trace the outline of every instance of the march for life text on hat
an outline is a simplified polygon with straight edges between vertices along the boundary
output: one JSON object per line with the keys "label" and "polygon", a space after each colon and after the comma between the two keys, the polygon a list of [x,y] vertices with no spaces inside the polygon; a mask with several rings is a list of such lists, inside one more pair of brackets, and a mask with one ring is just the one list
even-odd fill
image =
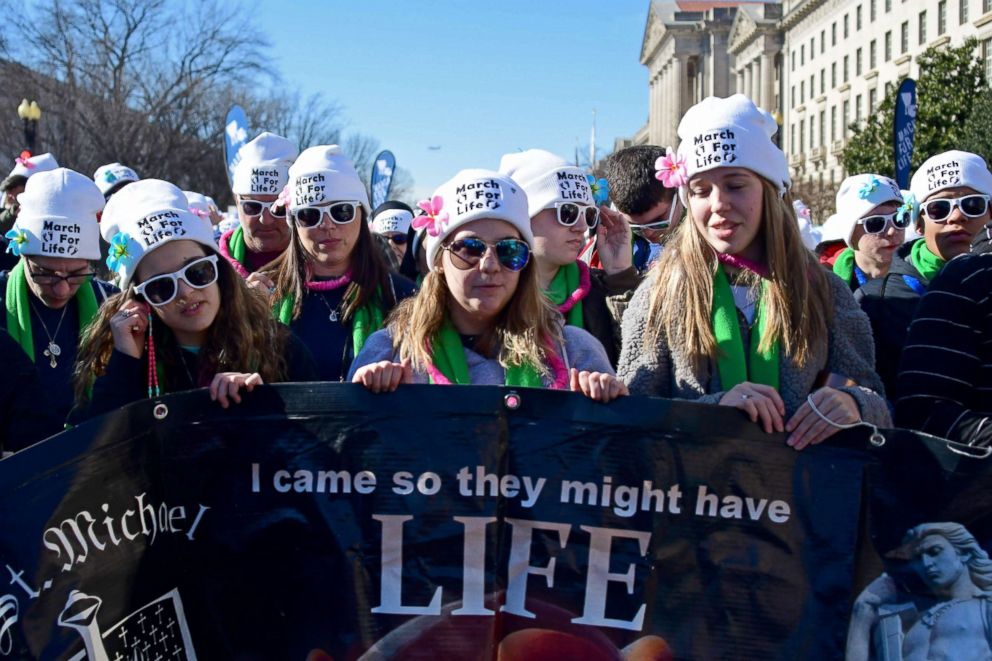
{"label": "march for life text on hat", "polygon": [[365,211],[366,219],[371,213],[367,192],[350,159],[344,155],[338,145],[322,145],[309,148],[303,151],[289,170],[289,205],[291,210],[307,206],[343,201],[359,202]]}
{"label": "march for life text on hat", "polygon": [[107,203],[100,224],[101,235],[110,243],[110,254],[107,260],[107,266],[119,276],[121,289],[128,287],[141,258],[169,241],[182,240],[193,240],[212,250],[216,250],[211,228],[197,216],[189,211],[187,199],[181,190],[173,184],[161,180],[147,179],[131,184],[112,197]]}
{"label": "march for life text on hat", "polygon": [[114,189],[127,182],[139,181],[140,177],[133,169],[122,164],[116,162],[100,166],[94,173],[93,179],[103,195],[106,195]]}
{"label": "march for life text on hat", "polygon": [[506,154],[500,159],[499,172],[509,177],[523,188],[527,196],[529,216],[532,218],[544,209],[549,208],[557,202],[572,202],[590,206],[594,205],[593,196],[584,170],[568,163],[565,159],[550,152],[540,149],[531,149],[526,151]]}
{"label": "march for life text on hat", "polygon": [[232,181],[232,191],[238,195],[278,195],[288,183],[289,169],[299,154],[298,146],[290,140],[269,132],[263,132],[241,148],[238,153],[239,160]]}
{"label": "march for life text on hat", "polygon": [[409,206],[401,202],[395,201],[387,201],[378,206],[372,214],[371,231],[376,234],[407,233],[413,220],[413,213]]}
{"label": "march for life text on hat", "polygon": [[836,213],[843,225],[843,238],[849,247],[853,247],[851,241],[858,221],[877,206],[891,202],[903,205],[903,195],[897,183],[888,177],[872,174],[859,174],[847,177],[841,184],[836,196]]}
{"label": "march for life text on hat", "polygon": [[17,198],[21,208],[18,218],[12,230],[8,233],[9,251],[17,255],[31,255],[92,260],[100,259],[99,228],[97,216],[104,207],[104,197],[91,179],[65,167],[42,172],[29,178],[24,191]]}
{"label": "march for life text on hat", "polygon": [[486,219],[504,220],[514,226],[528,245],[533,245],[534,239],[530,224],[527,195],[519,184],[508,177],[497,172],[483,169],[467,169],[461,171],[437,189],[430,200],[418,204],[428,215],[416,218],[412,226],[419,228],[425,228],[428,236],[426,245],[427,261],[430,270],[436,270],[436,256],[446,238],[460,227],[475,220]]}
{"label": "march for life text on hat", "polygon": [[771,140],[779,128],[771,115],[757,108],[751,100],[741,93],[727,98],[709,97],[689,109],[679,123],[678,134],[681,140],[677,153],[678,160],[684,163],[686,181],[699,173],[721,167],[737,167],[749,169],[772,183],[782,196],[791,185],[787,162],[784,154]]}
{"label": "march for life text on hat", "polygon": [[910,189],[921,204],[932,195],[945,189],[959,187],[969,187],[982,194],[992,195],[992,176],[983,158],[973,153],[952,150],[930,157],[918,168],[911,179]]}

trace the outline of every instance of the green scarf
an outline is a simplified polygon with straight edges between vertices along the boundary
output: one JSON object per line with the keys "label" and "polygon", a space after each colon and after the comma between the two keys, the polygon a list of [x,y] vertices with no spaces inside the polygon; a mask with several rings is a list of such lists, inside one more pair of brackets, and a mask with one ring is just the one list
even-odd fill
{"label": "green scarf", "polygon": [[228,240],[228,251],[232,258],[247,269],[248,267],[246,256],[246,244],[244,240],[244,236],[243,227],[239,224],[231,235]]}
{"label": "green scarf", "polygon": [[[561,306],[575,290],[579,289],[580,281],[580,271],[578,265],[574,262],[559,268],[545,293],[551,302],[556,306]],[[583,317],[582,302],[580,299],[566,314],[566,324],[583,329]]]}
{"label": "green scarf", "polygon": [[[432,360],[435,366],[452,384],[463,385],[471,385],[463,345],[460,337],[450,320],[446,318],[438,334],[432,341]],[[531,365],[510,365],[505,371],[505,385],[510,386],[544,388],[539,372]],[[430,376],[430,382],[434,384],[434,379]]]}
{"label": "green scarf", "polygon": [[914,243],[911,249],[910,259],[913,265],[918,271],[928,282],[933,280],[947,262],[933,254],[926,245],[925,239],[921,238]]}
{"label": "green scarf", "polygon": [[851,283],[854,277],[855,259],[855,255],[853,249],[848,247],[837,256],[832,268],[833,272],[838,276],[846,283]]}
{"label": "green scarf", "polygon": [[777,340],[769,351],[761,352],[758,348],[765,331],[765,301],[766,283],[762,282],[762,297],[759,302],[757,315],[750,337],[749,360],[745,360],[744,350],[737,311],[729,281],[722,265],[719,265],[714,277],[712,318],[711,322],[718,350],[717,365],[723,390],[727,391],[745,381],[768,385],[778,390],[779,386],[779,362],[780,344]]}
{"label": "green scarf", "polygon": [[[383,327],[384,315],[382,307],[377,301],[381,301],[381,291],[377,290],[377,294],[373,301],[359,308],[352,317],[351,322],[353,349],[353,355],[357,356],[370,335]],[[288,294],[274,305],[273,314],[278,321],[287,326],[291,325],[295,300],[292,295]]]}
{"label": "green scarf", "polygon": [[[9,274],[5,294],[5,302],[8,333],[22,348],[31,360],[35,361],[28,286],[23,261],[19,261]],[[79,324],[79,335],[82,336],[84,330],[96,315],[98,306],[93,288],[88,282],[79,287],[74,297],[77,303]]]}

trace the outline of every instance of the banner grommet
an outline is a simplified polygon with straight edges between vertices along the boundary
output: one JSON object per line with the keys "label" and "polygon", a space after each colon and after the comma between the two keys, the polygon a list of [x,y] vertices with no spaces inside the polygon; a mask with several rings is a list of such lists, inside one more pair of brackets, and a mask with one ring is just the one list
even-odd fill
{"label": "banner grommet", "polygon": [[168,416],[169,410],[166,404],[162,403],[159,403],[154,406],[153,411],[153,416],[158,420],[163,420]]}
{"label": "banner grommet", "polygon": [[517,410],[520,406],[522,402],[520,395],[515,391],[511,391],[504,396],[504,404],[507,409],[512,410]]}

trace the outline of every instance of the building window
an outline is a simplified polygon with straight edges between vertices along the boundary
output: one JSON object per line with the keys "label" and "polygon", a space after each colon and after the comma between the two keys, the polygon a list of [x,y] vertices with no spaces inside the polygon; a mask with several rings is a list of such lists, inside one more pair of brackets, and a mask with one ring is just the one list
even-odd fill
{"label": "building window", "polygon": [[800,84],[800,104],[806,103],[805,102],[805,81],[801,81]]}
{"label": "building window", "polygon": [[855,53],[855,75],[859,77],[862,73],[862,65],[863,61],[862,52],[862,48],[858,48]]}
{"label": "building window", "polygon": [[825,69],[821,69],[820,74],[820,87],[819,91],[821,95],[825,94],[826,85],[825,84]]}
{"label": "building window", "polygon": [[811,113],[809,120],[809,145],[810,149],[814,149],[816,145],[815,126],[815,113]]}
{"label": "building window", "polygon": [[793,108],[796,107],[796,93],[795,87],[794,84],[791,88],[790,92],[790,96],[791,102],[789,106]]}
{"label": "building window", "polygon": [[992,80],[992,38],[983,40],[981,47],[982,60],[984,67],[986,78],[988,80]]}
{"label": "building window", "polygon": [[965,24],[968,20],[969,0],[959,0],[959,24]]}
{"label": "building window", "polygon": [[820,37],[820,50],[821,54],[825,53],[826,35],[826,31],[822,29]]}
{"label": "building window", "polygon": [[818,130],[819,138],[819,144],[821,147],[825,145],[826,141],[825,136],[825,126],[826,112],[822,110],[819,115],[819,126]]}
{"label": "building window", "polygon": [[877,88],[869,89],[868,104],[868,109],[867,111],[869,115],[874,112],[877,100]]}
{"label": "building window", "polygon": [[805,63],[805,45],[803,44],[800,49],[800,66],[803,66]]}
{"label": "building window", "polygon": [[886,13],[890,13],[892,6],[892,0],[885,0],[885,2],[884,9]]}
{"label": "building window", "polygon": [[858,94],[855,98],[855,123],[860,125],[861,119],[862,95]]}
{"label": "building window", "polygon": [[921,45],[925,44],[927,40],[926,25],[926,12],[925,10],[919,13],[918,22],[918,44]]}
{"label": "building window", "polygon": [[836,62],[831,64],[831,88],[835,88],[837,85],[837,66]]}
{"label": "building window", "polygon": [[842,78],[844,83],[847,83],[849,79],[849,56],[845,55],[843,59]]}
{"label": "building window", "polygon": [[886,31],[884,39],[884,61],[887,62],[891,60],[892,56],[892,31]]}
{"label": "building window", "polygon": [[815,74],[810,76],[810,83],[809,87],[810,99],[814,98],[815,90]]}
{"label": "building window", "polygon": [[836,127],[837,119],[837,110],[836,106],[832,106],[830,116],[831,114],[831,125],[830,138],[831,142],[837,141],[837,125]]}
{"label": "building window", "polygon": [[795,154],[796,152],[796,126],[794,123],[791,127],[790,148],[790,153]]}
{"label": "building window", "polygon": [[[831,27],[831,45],[836,47],[837,41],[837,25],[835,21]],[[991,2],[992,0],[987,0]]]}
{"label": "building window", "polygon": [[815,51],[815,36],[811,37],[810,46],[810,61],[812,61],[814,57]]}
{"label": "building window", "polygon": [[804,153],[805,149],[805,119],[800,120],[799,135],[799,151]]}
{"label": "building window", "polygon": [[986,13],[992,12],[992,0],[983,0],[982,6],[983,8],[983,14]]}
{"label": "building window", "polygon": [[876,8],[877,0],[870,0],[869,11],[869,18],[870,22],[874,22],[876,19]]}
{"label": "building window", "polygon": [[938,4],[938,19],[937,32],[938,36],[943,35],[947,29],[947,0],[941,0]]}
{"label": "building window", "polygon": [[845,14],[843,18],[843,39],[847,39],[849,35],[849,15]]}
{"label": "building window", "polygon": [[900,54],[903,55],[908,52],[909,42],[909,24],[907,20],[901,24],[901,45]]}
{"label": "building window", "polygon": [[796,55],[795,51],[792,51],[791,56],[791,71],[795,72],[796,66]]}
{"label": "building window", "polygon": [[869,46],[869,69],[875,69],[877,66],[877,45],[876,40],[871,40]]}
{"label": "building window", "polygon": [[860,5],[856,7],[856,31],[860,31],[862,27],[862,6]]}
{"label": "building window", "polygon": [[847,136],[848,128],[850,121],[850,100],[844,100],[843,102],[842,123],[841,130],[842,139],[846,140]]}

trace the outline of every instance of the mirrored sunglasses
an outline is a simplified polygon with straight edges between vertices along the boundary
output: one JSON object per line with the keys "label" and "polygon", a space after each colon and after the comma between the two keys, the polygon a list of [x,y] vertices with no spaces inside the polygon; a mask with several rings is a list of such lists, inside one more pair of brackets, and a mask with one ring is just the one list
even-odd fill
{"label": "mirrored sunglasses", "polygon": [[935,222],[946,222],[956,206],[966,218],[977,218],[985,215],[988,210],[990,196],[981,194],[973,194],[956,198],[945,198],[928,201],[921,206],[923,211],[929,219]]}
{"label": "mirrored sunglasses", "polygon": [[456,240],[443,248],[452,254],[454,265],[462,270],[467,270],[476,266],[490,249],[493,249],[501,266],[511,271],[521,271],[529,261],[530,253],[529,245],[522,240],[510,238],[501,240],[492,245],[478,238],[470,237],[464,239]]}
{"label": "mirrored sunglasses", "polygon": [[134,291],[144,297],[147,302],[156,307],[164,306],[174,300],[178,293],[178,283],[180,279],[192,288],[203,289],[216,282],[218,278],[217,255],[209,255],[191,262],[181,269],[174,272],[155,276],[136,286]]}
{"label": "mirrored sunglasses", "polygon": [[320,224],[325,213],[330,217],[334,224],[348,224],[356,219],[359,202],[346,201],[334,203],[328,206],[318,207],[314,206],[297,208],[293,213],[294,220],[299,227],[306,228],[313,228]]}

